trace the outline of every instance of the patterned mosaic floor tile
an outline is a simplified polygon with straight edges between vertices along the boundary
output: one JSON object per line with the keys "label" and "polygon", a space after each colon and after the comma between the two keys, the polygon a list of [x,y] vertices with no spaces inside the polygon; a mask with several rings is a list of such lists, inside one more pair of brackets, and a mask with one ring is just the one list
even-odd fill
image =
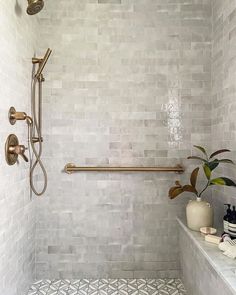
{"label": "patterned mosaic floor tile", "polygon": [[186,295],[186,292],[182,283],[180,279],[90,279],[68,280],[58,280],[41,280],[33,284],[29,290],[28,295]]}

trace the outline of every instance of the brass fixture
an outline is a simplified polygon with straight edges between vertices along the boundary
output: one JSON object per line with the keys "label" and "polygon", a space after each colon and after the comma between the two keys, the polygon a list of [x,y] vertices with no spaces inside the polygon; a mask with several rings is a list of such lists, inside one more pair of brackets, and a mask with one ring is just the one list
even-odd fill
{"label": "brass fixture", "polygon": [[[32,87],[32,95],[35,97],[32,97],[32,104],[33,114],[34,130],[33,134],[35,133],[35,129],[37,131],[36,125],[37,125],[40,135],[42,132],[42,84],[45,80],[43,76],[42,72],[52,52],[53,51],[49,48],[48,48],[43,58],[39,58],[35,57],[32,58],[32,63],[35,64],[39,64],[38,69],[35,75],[34,76]],[[39,84],[38,91],[38,114],[37,119],[36,118],[35,105],[35,98],[36,84],[37,80]],[[38,135],[37,137],[33,135],[32,142],[35,143],[39,142],[43,142],[43,137]],[[37,120],[36,124],[35,124],[36,119]]]}
{"label": "brass fixture", "polygon": [[5,145],[5,155],[8,165],[13,165],[17,162],[19,154],[26,162],[28,162],[28,158],[25,156],[25,152],[27,148],[23,145],[19,145],[19,142],[17,136],[13,134],[10,134],[7,139]]}
{"label": "brass fixture", "polygon": [[[35,195],[40,196],[46,191],[47,185],[47,173],[41,159],[42,151],[42,144],[43,140],[42,133],[42,84],[45,80],[42,73],[47,62],[52,52],[51,48],[48,48],[43,58],[32,57],[32,61],[33,65],[38,65],[37,73],[33,75],[31,94],[32,119],[32,124],[28,124],[29,128],[29,137],[30,147],[32,148],[32,152],[34,156],[34,162],[31,158],[30,165],[30,186]],[[35,188],[34,181],[34,172],[37,165],[41,168],[44,180],[43,187],[40,191]],[[38,90],[38,96],[36,96],[36,90]],[[35,145],[38,144],[38,147]]]}
{"label": "brass fixture", "polygon": [[43,138],[41,136],[40,138],[38,137],[33,136],[32,138],[32,142],[35,143],[39,142],[43,142]]}
{"label": "brass fixture", "polygon": [[9,111],[8,115],[10,124],[13,125],[15,124],[17,120],[27,120],[27,118],[30,122],[30,118],[32,120],[25,112],[17,112],[14,107],[11,107],[9,110]]}
{"label": "brass fixture", "polygon": [[[42,130],[42,84],[45,80],[42,73],[52,51],[50,48],[48,48],[43,58],[32,58],[33,65],[38,64],[38,68],[36,74],[33,76],[31,88],[31,96],[32,118],[24,112],[17,112],[15,108],[11,107],[9,111],[9,121],[13,126],[17,120],[25,120],[28,125],[28,133],[29,151],[32,147],[32,158],[30,153],[30,170],[29,177],[31,190],[38,196],[40,196],[46,191],[47,185],[47,173],[43,164],[41,160],[42,150],[42,141],[43,143]],[[25,155],[26,146],[20,145],[17,137],[12,133],[7,139],[5,146],[5,150],[6,160],[9,165],[14,165],[17,161],[20,154],[27,163],[28,159]],[[34,171],[38,165],[41,169],[43,174],[44,180],[43,187],[41,191],[36,190],[34,183]],[[36,10],[43,7],[43,0],[28,0],[29,6],[27,12],[30,14],[36,13]],[[36,96],[36,92],[38,89],[38,96]],[[38,145],[36,148],[36,143]]]}
{"label": "brass fixture", "polygon": [[28,0],[28,5],[27,10],[26,10],[29,15],[33,15],[36,14],[42,10],[44,6],[44,1],[42,0]]}
{"label": "brass fixture", "polygon": [[44,59],[40,58],[33,57],[32,59],[32,63],[35,64],[41,63],[43,60]]}
{"label": "brass fixture", "polygon": [[84,171],[89,172],[171,172],[182,173],[184,172],[184,168],[180,165],[178,165],[174,167],[141,167],[143,166],[137,167],[80,167],[75,165],[71,163],[69,163],[65,166],[64,171],[69,174],[70,174],[74,172],[80,172]]}
{"label": "brass fixture", "polygon": [[37,72],[35,75],[36,78],[38,79],[42,79],[41,83],[42,81],[43,83],[44,79],[41,75],[44,68],[52,52],[52,51],[49,47],[46,52],[44,57],[42,58],[38,58],[34,57],[32,58],[32,62],[33,64],[37,64],[38,62],[39,66]]}

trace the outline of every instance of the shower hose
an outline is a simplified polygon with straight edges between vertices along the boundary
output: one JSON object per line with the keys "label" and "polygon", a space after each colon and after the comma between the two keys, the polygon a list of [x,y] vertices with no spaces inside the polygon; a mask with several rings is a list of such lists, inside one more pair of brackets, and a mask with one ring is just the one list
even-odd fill
{"label": "shower hose", "polygon": [[[39,122],[40,118],[37,119],[36,114],[36,90],[37,78],[35,77],[32,81],[31,97],[32,105],[32,120],[30,119],[27,120],[28,126],[28,140],[30,159],[30,170],[29,174],[30,182],[30,187],[32,191],[33,191],[35,195],[39,196],[43,195],[46,190],[47,186],[47,173],[45,168],[41,160],[42,150],[42,142],[41,131],[39,126]],[[34,180],[34,176],[35,170],[38,165],[41,168],[44,180],[43,187],[41,191],[38,191],[35,187]],[[35,134],[38,139],[38,149],[36,149],[34,139]],[[41,91],[39,91],[39,96],[41,96]],[[41,97],[39,97],[39,102],[41,99]],[[32,154],[31,151],[31,147],[32,149]]]}

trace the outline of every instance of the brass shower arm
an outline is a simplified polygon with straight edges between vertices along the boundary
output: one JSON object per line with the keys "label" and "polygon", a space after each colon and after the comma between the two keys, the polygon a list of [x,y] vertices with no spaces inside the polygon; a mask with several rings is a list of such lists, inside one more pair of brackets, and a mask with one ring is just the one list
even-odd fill
{"label": "brass shower arm", "polygon": [[9,109],[9,113],[8,115],[10,124],[13,125],[15,124],[17,120],[26,120],[27,124],[32,125],[33,123],[33,121],[31,117],[29,116],[24,112],[17,112],[14,107],[12,107]]}
{"label": "brass shower arm", "polygon": [[29,125],[33,125],[33,119],[29,116],[27,116],[26,119],[27,124]]}
{"label": "brass shower arm", "polygon": [[28,115],[24,112],[17,112],[15,108],[13,107],[12,106],[9,110],[8,116],[10,124],[13,125],[15,124],[17,120],[26,120],[27,116]]}

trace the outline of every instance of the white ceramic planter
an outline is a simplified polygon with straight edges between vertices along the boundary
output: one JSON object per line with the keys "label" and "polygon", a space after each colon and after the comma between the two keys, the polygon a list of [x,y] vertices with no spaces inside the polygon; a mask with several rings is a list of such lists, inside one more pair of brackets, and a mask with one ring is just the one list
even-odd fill
{"label": "white ceramic planter", "polygon": [[207,202],[206,201],[202,201],[200,197],[195,200],[190,200],[186,208],[187,225],[190,229],[195,231],[199,231],[201,227],[212,227],[213,225],[213,209],[211,205]]}

